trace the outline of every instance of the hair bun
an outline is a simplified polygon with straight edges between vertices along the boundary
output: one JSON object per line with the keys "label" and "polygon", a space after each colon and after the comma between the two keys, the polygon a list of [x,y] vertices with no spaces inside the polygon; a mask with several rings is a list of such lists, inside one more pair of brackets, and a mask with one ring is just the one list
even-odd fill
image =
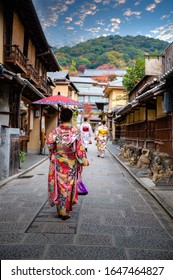
{"label": "hair bun", "polygon": [[67,121],[68,121],[72,118],[73,112],[72,110],[68,108],[65,108],[61,111],[60,118],[62,122]]}

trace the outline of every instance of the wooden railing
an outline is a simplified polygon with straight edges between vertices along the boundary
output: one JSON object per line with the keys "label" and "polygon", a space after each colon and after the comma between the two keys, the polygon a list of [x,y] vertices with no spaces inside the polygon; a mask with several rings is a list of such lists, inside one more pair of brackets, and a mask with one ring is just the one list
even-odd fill
{"label": "wooden railing", "polygon": [[11,65],[15,67],[13,68],[17,68],[17,71],[23,73],[23,72],[26,73],[27,69],[27,63],[28,59],[24,56],[21,50],[20,50],[18,45],[5,45],[4,48],[4,61],[6,64],[10,64]]}
{"label": "wooden railing", "polygon": [[26,78],[32,82],[34,82],[35,85],[39,84],[38,83],[38,77],[39,79],[38,73],[31,64],[27,64],[27,72],[26,74],[22,74],[22,77]]}
{"label": "wooden railing", "polygon": [[48,84],[47,86],[47,81],[41,76],[38,77],[38,82],[36,87],[40,90],[46,95],[48,96],[52,95],[52,90],[50,86]]}

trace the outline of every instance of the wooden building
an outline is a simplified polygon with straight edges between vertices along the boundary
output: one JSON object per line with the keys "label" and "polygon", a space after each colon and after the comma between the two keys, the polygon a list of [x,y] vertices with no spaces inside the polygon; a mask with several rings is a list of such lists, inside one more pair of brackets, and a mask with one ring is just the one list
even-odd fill
{"label": "wooden building", "polygon": [[[150,158],[152,163],[158,161],[158,156],[165,159],[161,160],[163,167],[166,163],[165,158],[169,159],[169,166],[167,170],[169,174],[172,174],[173,154],[173,42],[157,57],[155,58],[150,57],[146,58],[146,74],[132,90],[129,94],[128,102],[120,109],[116,112],[115,123],[119,130],[119,141],[123,142],[125,146],[141,150],[146,148],[151,154]],[[161,173],[166,174],[165,171]]]}
{"label": "wooden building", "polygon": [[160,55],[158,58],[146,58],[147,70],[151,62],[157,70],[152,72],[152,66],[149,74],[145,75],[129,94],[128,103],[117,111],[115,121],[117,125],[121,124],[122,130],[122,135],[120,132],[120,137],[124,137],[125,143],[155,150],[156,151],[173,153],[172,142],[172,113],[173,109],[172,100],[172,95],[173,85],[171,80],[172,66],[171,62],[173,59],[173,44],[170,44]]}
{"label": "wooden building", "polygon": [[[5,176],[11,175],[18,171],[18,162],[19,150],[26,151],[24,152],[39,154],[44,145],[44,139],[46,134],[46,130],[56,125],[56,118],[57,106],[41,106],[33,105],[32,102],[45,97],[52,95],[52,87],[54,85],[50,78],[47,77],[47,72],[59,71],[60,67],[47,41],[38,18],[35,8],[31,0],[0,0],[0,132],[1,138],[5,139],[10,129],[10,147],[8,150],[9,156],[4,154],[3,157],[11,157],[10,164],[15,165],[10,172],[4,172],[9,167],[0,166],[1,174],[5,174]],[[0,150],[3,150],[3,143],[1,142]],[[13,138],[13,128],[15,132]]]}
{"label": "wooden building", "polygon": [[69,75],[68,71],[63,70],[58,72],[57,72],[54,80],[55,86],[53,89],[53,95],[57,95],[58,93],[65,96],[73,99],[77,101],[78,101],[78,93],[79,91],[75,85],[71,80],[69,76]]}

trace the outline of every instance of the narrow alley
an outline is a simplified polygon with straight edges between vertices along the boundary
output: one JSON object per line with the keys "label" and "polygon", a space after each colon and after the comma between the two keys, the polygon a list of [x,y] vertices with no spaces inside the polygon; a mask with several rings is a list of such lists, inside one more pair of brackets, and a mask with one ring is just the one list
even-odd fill
{"label": "narrow alley", "polygon": [[84,168],[83,178],[89,190],[88,196],[79,196],[79,203],[75,206],[70,219],[65,222],[57,218],[55,208],[51,208],[46,201],[47,197],[47,183],[48,159],[26,173],[2,186],[0,190],[0,255],[1,259],[35,259],[90,260],[173,260],[173,220],[163,208],[159,204],[131,175],[112,155],[107,149],[105,158],[98,158],[96,154],[96,148],[93,143],[89,148],[88,154],[90,166]]}

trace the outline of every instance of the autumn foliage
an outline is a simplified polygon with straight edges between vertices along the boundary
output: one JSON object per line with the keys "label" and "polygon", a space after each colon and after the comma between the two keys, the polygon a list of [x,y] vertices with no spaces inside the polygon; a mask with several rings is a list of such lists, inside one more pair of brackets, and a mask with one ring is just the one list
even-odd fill
{"label": "autumn foliage", "polygon": [[92,105],[89,103],[87,103],[83,105],[83,112],[82,113],[83,117],[87,117],[89,120],[92,116]]}
{"label": "autumn foliage", "polygon": [[114,74],[104,74],[101,76],[96,76],[92,78],[98,82],[102,83],[106,83],[110,81],[116,80],[116,75]]}

